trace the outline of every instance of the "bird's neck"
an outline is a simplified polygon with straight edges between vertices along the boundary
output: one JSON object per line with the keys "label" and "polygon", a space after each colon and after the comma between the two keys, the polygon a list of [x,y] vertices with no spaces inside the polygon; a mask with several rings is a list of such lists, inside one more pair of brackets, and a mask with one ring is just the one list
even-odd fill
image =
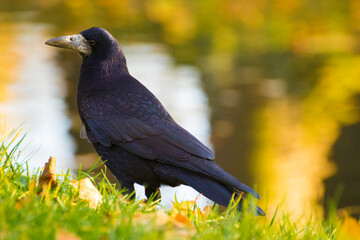
{"label": "bird's neck", "polygon": [[101,90],[109,86],[116,85],[118,81],[122,80],[117,76],[129,74],[125,58],[123,54],[119,54],[105,59],[95,59],[97,60],[89,59],[84,59],[83,63],[81,67],[78,89],[78,93],[88,94],[92,92]]}
{"label": "bird's neck", "polygon": [[110,69],[110,68],[117,71],[128,72],[127,64],[125,56],[120,47],[119,46],[116,50],[112,51],[102,52],[98,50],[90,55],[89,57],[85,57],[83,60],[82,67],[81,71],[82,70],[86,68],[87,71],[90,71],[102,68],[106,69]]}

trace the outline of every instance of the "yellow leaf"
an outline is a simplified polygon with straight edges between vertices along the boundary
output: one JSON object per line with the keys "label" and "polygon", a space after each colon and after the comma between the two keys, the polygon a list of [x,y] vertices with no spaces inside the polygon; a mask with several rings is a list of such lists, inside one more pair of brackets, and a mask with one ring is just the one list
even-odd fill
{"label": "yellow leaf", "polygon": [[354,218],[350,216],[345,212],[344,215],[344,220],[340,228],[340,233],[339,231],[338,239],[349,240],[360,240],[360,226],[359,221]]}
{"label": "yellow leaf", "polygon": [[98,189],[96,188],[89,178],[85,178],[78,181],[74,181],[72,184],[75,188],[79,190],[79,198],[83,200],[88,202],[90,208],[96,208],[102,201],[102,196]]}
{"label": "yellow leaf", "polygon": [[61,230],[56,233],[56,240],[81,240],[81,238],[76,235],[65,230]]}
{"label": "yellow leaf", "polygon": [[173,207],[171,211],[170,215],[174,221],[174,224],[178,227],[182,227],[186,224],[189,227],[193,227],[193,221],[198,221],[199,218],[205,219],[211,210],[208,206],[206,214],[196,205],[197,199],[194,201],[185,201],[173,203]]}
{"label": "yellow leaf", "polygon": [[180,214],[177,214],[172,218],[178,223],[176,224],[178,227],[182,227],[187,224],[192,224],[190,223],[188,218]]}

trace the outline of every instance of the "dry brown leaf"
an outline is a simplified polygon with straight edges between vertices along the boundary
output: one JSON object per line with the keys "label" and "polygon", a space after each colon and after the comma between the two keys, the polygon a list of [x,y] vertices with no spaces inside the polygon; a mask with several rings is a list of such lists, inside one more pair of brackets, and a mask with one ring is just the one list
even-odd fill
{"label": "dry brown leaf", "polygon": [[79,198],[83,200],[88,202],[90,208],[96,208],[98,205],[102,203],[102,196],[98,189],[96,188],[89,178],[85,178],[78,181],[74,181],[72,184],[75,188],[79,190]]}
{"label": "dry brown leaf", "polygon": [[42,175],[40,177],[39,181],[39,185],[40,189],[45,189],[49,186],[54,189],[57,185],[54,178],[55,177],[56,165],[56,158],[51,156],[48,161],[45,165]]}
{"label": "dry brown leaf", "polygon": [[57,230],[56,236],[56,240],[80,240],[82,239],[73,233],[69,232],[65,230],[59,230],[58,232]]}

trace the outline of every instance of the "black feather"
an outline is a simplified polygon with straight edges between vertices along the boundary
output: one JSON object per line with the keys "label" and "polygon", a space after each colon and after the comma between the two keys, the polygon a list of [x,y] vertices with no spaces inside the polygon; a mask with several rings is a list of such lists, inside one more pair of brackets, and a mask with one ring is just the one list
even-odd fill
{"label": "black feather", "polygon": [[227,206],[233,194],[237,195],[240,191],[251,194],[259,198],[259,196],[253,189],[242,183],[221,168],[214,160],[214,153],[191,134],[176,123],[154,95],[138,81],[129,74],[126,63],[125,57],[117,41],[106,30],[99,28],[92,28],[80,33],[89,41],[94,41],[91,55],[84,58],[81,70],[78,88],[78,107],[81,119],[85,126],[88,138],[93,144],[98,153],[106,160],[106,164],[122,185],[133,191],[133,183],[145,184],[150,189],[155,189],[162,184],[173,186],[184,184],[191,186],[219,204]]}

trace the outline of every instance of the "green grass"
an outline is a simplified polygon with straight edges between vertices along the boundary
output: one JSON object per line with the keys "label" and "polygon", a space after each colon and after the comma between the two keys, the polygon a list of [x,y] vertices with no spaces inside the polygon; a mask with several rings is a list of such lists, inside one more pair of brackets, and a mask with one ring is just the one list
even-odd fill
{"label": "green grass", "polygon": [[57,188],[40,191],[37,183],[42,171],[30,172],[25,164],[18,164],[18,153],[22,139],[16,141],[17,131],[13,131],[1,140],[0,153],[0,239],[66,239],[62,233],[71,233],[80,239],[182,239],[186,238],[203,239],[336,239],[339,222],[335,216],[314,223],[314,221],[303,224],[298,221],[290,220],[290,217],[278,210],[278,216],[256,217],[248,210],[243,213],[237,211],[234,205],[230,206],[227,210],[221,211],[216,207],[206,213],[202,212],[193,203],[186,203],[188,208],[184,210],[184,203],[175,203],[173,208],[166,211],[155,209],[155,203],[151,201],[146,205],[141,202],[124,201],[120,191],[104,177],[97,185],[103,197],[102,204],[95,209],[90,208],[87,202],[79,199],[79,191],[71,184],[74,179],[80,180],[89,174],[82,172],[76,177],[67,172],[56,176]]}

